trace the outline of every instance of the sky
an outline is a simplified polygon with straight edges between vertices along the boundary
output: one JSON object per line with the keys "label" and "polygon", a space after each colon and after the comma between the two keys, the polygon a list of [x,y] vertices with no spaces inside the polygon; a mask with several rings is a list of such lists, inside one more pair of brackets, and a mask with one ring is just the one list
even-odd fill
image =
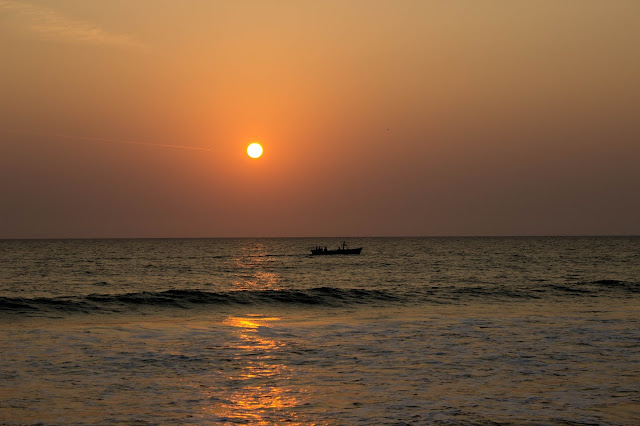
{"label": "sky", "polygon": [[[640,1],[635,0],[405,1],[352,0],[346,1],[73,0],[39,1],[0,0],[0,238],[254,237],[337,236],[630,235],[640,235]],[[257,160],[246,156],[246,146],[255,140],[262,144],[265,154]]]}

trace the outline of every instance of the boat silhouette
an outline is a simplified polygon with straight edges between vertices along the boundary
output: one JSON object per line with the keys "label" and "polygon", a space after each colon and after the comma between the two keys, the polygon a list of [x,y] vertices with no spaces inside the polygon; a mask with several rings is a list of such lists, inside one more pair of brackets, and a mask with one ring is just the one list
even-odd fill
{"label": "boat silhouette", "polygon": [[343,241],[342,246],[337,248],[336,250],[328,250],[326,246],[324,248],[316,245],[316,248],[311,250],[311,255],[344,255],[351,254],[356,255],[361,253],[362,247],[358,248],[354,248],[352,249],[348,248],[346,242]]}

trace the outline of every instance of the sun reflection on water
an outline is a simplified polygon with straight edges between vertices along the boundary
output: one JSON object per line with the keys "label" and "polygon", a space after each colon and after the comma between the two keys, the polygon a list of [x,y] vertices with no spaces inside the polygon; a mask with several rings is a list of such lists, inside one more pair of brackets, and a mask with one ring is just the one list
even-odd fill
{"label": "sun reflection on water", "polygon": [[272,325],[281,318],[249,315],[242,317],[230,316],[222,323],[233,328],[239,339],[238,344],[232,348],[234,354],[231,360],[234,367],[225,372],[224,381],[230,386],[224,395],[217,394],[218,389],[212,388],[207,391],[218,403],[202,408],[222,421],[235,422],[249,422],[253,424],[270,424],[284,422],[295,424],[297,416],[293,410],[301,404],[300,396],[305,391],[290,386],[291,372],[289,367],[277,362],[278,352],[286,348],[286,343],[272,337]]}
{"label": "sun reflection on water", "polygon": [[[298,422],[295,409],[301,405],[301,396],[305,394],[304,390],[291,385],[292,377],[291,367],[286,364],[286,355],[289,350],[287,340],[279,334],[276,327],[281,318],[258,314],[239,316],[229,316],[222,323],[229,328],[234,337],[225,351],[228,356],[214,374],[214,384],[204,392],[206,397],[213,404],[203,407],[204,411],[220,422],[262,424]],[[235,290],[242,291],[270,291],[282,289],[282,277],[274,266],[275,258],[266,251],[268,247],[259,244],[243,248],[241,253],[231,260],[235,276],[232,283]]]}
{"label": "sun reflection on water", "polygon": [[234,270],[238,271],[232,283],[236,290],[274,290],[281,289],[282,276],[278,273],[268,270],[271,268],[274,261],[264,246],[256,246],[245,249],[242,255],[237,257],[233,258]]}

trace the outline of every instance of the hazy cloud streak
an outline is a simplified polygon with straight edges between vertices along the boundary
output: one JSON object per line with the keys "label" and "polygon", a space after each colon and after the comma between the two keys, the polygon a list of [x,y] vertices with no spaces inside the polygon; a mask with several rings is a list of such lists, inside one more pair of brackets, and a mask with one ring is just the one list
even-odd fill
{"label": "hazy cloud streak", "polygon": [[11,0],[0,0],[0,10],[12,16],[18,28],[29,32],[42,40],[61,43],[84,44],[140,50],[148,50],[149,47],[130,36],[106,32],[97,26],[90,23],[69,18],[49,8]]}
{"label": "hazy cloud streak", "polygon": [[29,135],[45,137],[53,137],[71,140],[90,141],[120,144],[139,145],[159,147],[170,148],[204,151],[213,151],[209,148],[179,145],[162,144],[147,142],[133,141],[96,137],[80,136],[52,133],[46,133],[17,130],[1,130],[1,132],[16,134]]}

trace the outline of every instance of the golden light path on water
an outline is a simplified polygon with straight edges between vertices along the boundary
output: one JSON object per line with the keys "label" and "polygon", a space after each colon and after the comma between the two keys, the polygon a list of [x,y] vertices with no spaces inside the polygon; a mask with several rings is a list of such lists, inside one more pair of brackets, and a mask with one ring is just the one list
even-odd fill
{"label": "golden light path on water", "polygon": [[[276,317],[263,317],[259,315],[248,315],[241,317],[229,316],[223,323],[234,328],[241,342],[235,347],[236,355],[234,361],[241,365],[238,369],[230,373],[225,380],[234,384],[233,388],[220,403],[202,408],[219,418],[247,422],[254,424],[271,424],[270,416],[276,414],[279,419],[283,417],[283,411],[297,407],[301,402],[298,398],[299,389],[295,393],[284,385],[291,379],[291,373],[288,367],[277,362],[276,352],[285,344],[277,340],[260,335],[258,331],[262,328],[268,328],[271,324],[281,319]],[[288,417],[290,421],[295,421],[295,415],[293,411]]]}
{"label": "golden light path on water", "polygon": [[234,270],[238,271],[236,273],[232,283],[235,290],[277,290],[282,288],[281,284],[282,280],[281,274],[265,270],[271,260],[264,247],[258,245],[250,250],[244,250],[241,255],[233,258],[233,262]]}
{"label": "golden light path on water", "polygon": [[[288,423],[296,423],[296,416],[293,409],[301,404],[300,395],[305,393],[303,389],[294,389],[289,386],[292,375],[291,369],[279,361],[278,352],[286,349],[286,342],[270,335],[274,324],[280,321],[281,317],[269,316],[255,312],[240,316],[230,316],[223,320],[223,324],[232,328],[232,333],[238,338],[238,343],[234,345],[232,363],[238,367],[228,372],[223,381],[233,384],[231,390],[217,403],[202,408],[209,415],[235,422],[248,422],[252,424],[273,424],[274,416],[279,419],[287,418]],[[231,260],[237,272],[232,286],[238,291],[251,291],[278,290],[282,279],[280,274],[265,270],[270,260],[264,247],[257,245],[249,251]],[[220,399],[218,390],[213,389],[210,396]]]}

